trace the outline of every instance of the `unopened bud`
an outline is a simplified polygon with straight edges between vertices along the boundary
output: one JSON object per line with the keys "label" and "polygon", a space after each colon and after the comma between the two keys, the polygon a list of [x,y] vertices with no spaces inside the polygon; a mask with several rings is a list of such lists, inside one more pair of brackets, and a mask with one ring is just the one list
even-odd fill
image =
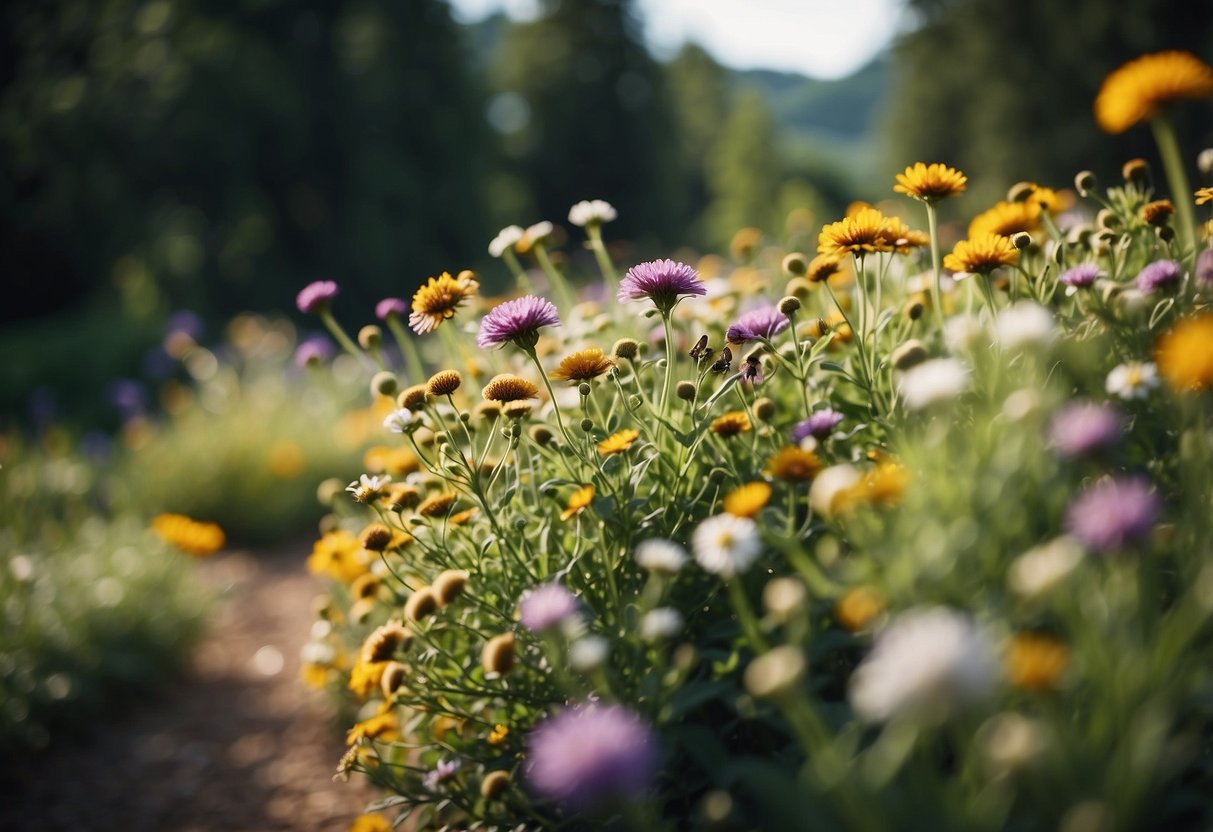
{"label": "unopened bud", "polygon": [[483,798],[487,801],[493,801],[499,799],[508,787],[510,780],[509,774],[505,771],[501,770],[496,770],[486,774],[481,783],[480,791]]}
{"label": "unopened bud", "polygon": [[695,398],[697,390],[696,384],[688,380],[682,380],[677,383],[675,391],[678,398],[685,401],[690,401]]}
{"label": "unopened bud", "polygon": [[921,363],[927,359],[928,355],[926,347],[920,340],[912,339],[898,346],[891,354],[890,359],[893,366],[899,370],[906,370]]}
{"label": "unopened bud", "polygon": [[1197,157],[1197,166],[1200,171],[1206,175],[1213,174],[1213,148],[1206,148],[1199,153]]}
{"label": "unopened bud", "polygon": [[1009,189],[1007,195],[1007,201],[1013,203],[1023,202],[1029,199],[1035,191],[1036,187],[1033,183],[1027,182],[1018,182]]}
{"label": "unopened bud", "polygon": [[502,676],[509,672],[514,665],[515,653],[514,654],[515,638],[513,634],[508,632],[494,637],[487,642],[482,653],[482,666],[486,674],[492,674],[496,676]]}
{"label": "unopened bud", "polygon": [[791,316],[800,309],[802,304],[800,299],[793,295],[788,295],[781,299],[778,305],[778,310],[786,316]]}
{"label": "unopened bud", "polygon": [[806,671],[806,664],[802,649],[788,645],[783,645],[773,649],[753,660],[744,672],[744,683],[747,691],[756,698],[761,699],[775,698],[793,691],[803,679]]}
{"label": "unopened bud", "polygon": [[755,415],[760,421],[769,422],[774,418],[777,409],[775,403],[770,398],[762,397],[754,401],[753,408]]}
{"label": "unopened bud", "polygon": [[1173,241],[1176,235],[1174,229],[1168,225],[1156,228],[1157,237],[1164,243],[1169,243]]}
{"label": "unopened bud", "polygon": [[1149,164],[1145,159],[1139,158],[1133,158],[1123,164],[1122,171],[1122,177],[1128,183],[1136,185],[1140,187],[1148,187],[1151,182],[1151,169]]}
{"label": "unopened bud", "polygon": [[616,341],[613,347],[613,355],[617,358],[631,360],[637,355],[639,344],[635,339],[624,338]]}
{"label": "unopened bud", "polygon": [[592,387],[586,382],[581,382],[578,386],[578,391],[581,397],[585,397],[590,395]]}
{"label": "unopened bud", "polygon": [[797,277],[803,276],[807,271],[808,261],[805,255],[799,252],[792,252],[785,256],[782,262],[783,271],[790,276]]}
{"label": "unopened bud", "polygon": [[1112,209],[1104,208],[1099,211],[1096,216],[1096,224],[1098,228],[1109,231],[1119,229],[1123,224],[1121,219]]}
{"label": "unopened bud", "polygon": [[535,425],[530,428],[529,435],[532,441],[542,447],[548,445],[551,441],[553,437],[552,431],[544,425]]}
{"label": "unopened bud", "polygon": [[1021,250],[1027,249],[1032,243],[1031,235],[1026,232],[1021,231],[1013,235],[1011,239],[1016,249]]}
{"label": "unopened bud", "polygon": [[371,389],[374,394],[385,396],[393,396],[397,393],[398,385],[398,380],[395,374],[388,371],[382,371],[373,376],[371,382]]}
{"label": "unopened bud", "polygon": [[359,331],[357,337],[357,341],[362,348],[369,351],[378,349],[382,343],[382,331],[377,325],[365,325]]}
{"label": "unopened bud", "polygon": [[1075,176],[1074,183],[1075,187],[1079,194],[1084,197],[1088,196],[1095,191],[1098,186],[1098,182],[1094,173],[1089,170],[1082,170]]}
{"label": "unopened bud", "polygon": [[593,430],[594,426],[593,420],[588,418],[583,418],[580,423],[580,427],[582,431],[588,433]]}
{"label": "unopened bud", "polygon": [[642,400],[640,396],[633,393],[628,399],[628,405],[630,409],[636,409],[640,407],[642,403]]}
{"label": "unopened bud", "polygon": [[434,613],[438,608],[439,604],[436,596],[430,587],[421,587],[410,596],[404,607],[404,616],[411,621],[418,621]]}

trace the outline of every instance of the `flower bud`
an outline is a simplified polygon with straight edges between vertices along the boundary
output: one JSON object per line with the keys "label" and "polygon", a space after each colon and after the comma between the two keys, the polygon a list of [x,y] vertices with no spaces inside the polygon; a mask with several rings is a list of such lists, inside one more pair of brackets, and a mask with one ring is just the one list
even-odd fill
{"label": "flower bud", "polygon": [[431,587],[421,587],[410,596],[404,607],[404,616],[411,621],[418,621],[432,614],[437,610],[439,605],[437,598]]}
{"label": "flower bud", "polygon": [[1173,228],[1169,226],[1156,227],[1156,231],[1158,238],[1165,243],[1171,243],[1175,238],[1175,232]]}
{"label": "flower bud", "polygon": [[1149,164],[1145,159],[1139,158],[1133,158],[1123,164],[1122,171],[1122,177],[1127,183],[1143,187],[1148,187],[1151,183],[1151,169]]}
{"label": "flower bud", "polygon": [[1074,181],[1075,188],[1081,196],[1086,197],[1096,190],[1098,183],[1095,174],[1089,170],[1083,170],[1076,175]]}
{"label": "flower bud", "polygon": [[491,638],[486,644],[482,653],[482,666],[486,674],[491,674],[495,676],[503,676],[511,670],[515,662],[515,636],[508,632]]}
{"label": "flower bud", "polygon": [[407,388],[398,395],[397,399],[397,403],[399,407],[415,412],[420,410],[424,406],[426,398],[426,386],[423,384],[417,384]]}
{"label": "flower bud", "polygon": [[1150,225],[1157,226],[1163,226],[1167,224],[1174,213],[1174,207],[1170,200],[1163,199],[1149,202],[1140,209],[1140,215],[1143,221]]}
{"label": "flower bud", "polygon": [[1103,208],[1096,214],[1096,226],[1103,230],[1112,231],[1122,227],[1122,222],[1120,217],[1112,210],[1107,208]]}
{"label": "flower bud", "polygon": [[891,364],[898,370],[906,370],[923,362],[929,357],[924,343],[917,339],[912,339],[895,348],[890,357]]}
{"label": "flower bud", "polygon": [[628,405],[630,409],[636,409],[640,407],[642,403],[642,400],[640,396],[633,393],[628,399]]}
{"label": "flower bud", "polygon": [[916,321],[920,319],[924,313],[926,307],[923,299],[919,297],[915,297],[908,302],[904,309],[904,313],[909,320]]}
{"label": "flower bud", "polygon": [[589,383],[585,382],[581,382],[578,386],[578,391],[580,396],[585,397],[590,395],[592,389]]}
{"label": "flower bud", "polygon": [[788,281],[785,288],[785,294],[803,299],[808,297],[813,292],[813,284],[808,279],[801,277],[797,277]]}
{"label": "flower bud", "polygon": [[696,384],[688,380],[681,380],[676,384],[675,391],[678,398],[685,401],[690,401],[695,398],[697,390]]}
{"label": "flower bud", "polygon": [[588,418],[583,418],[580,423],[580,427],[583,432],[588,433],[593,430],[594,426],[593,420]]}
{"label": "flower bud", "polygon": [[513,521],[513,525],[516,530],[521,531],[526,528],[527,522],[525,518],[519,517]]}
{"label": "flower bud", "polygon": [[473,414],[479,417],[490,424],[496,421],[502,415],[501,404],[491,401],[481,401],[474,407]]}
{"label": "flower bud", "polygon": [[374,523],[363,530],[361,537],[362,546],[369,551],[376,552],[382,552],[389,546],[392,540],[392,531],[382,524]]}
{"label": "flower bud", "polygon": [[382,333],[380,328],[375,325],[365,325],[359,331],[357,337],[357,341],[362,348],[369,351],[378,349],[382,343]]}
{"label": "flower bud", "polygon": [[1013,235],[1011,239],[1015,248],[1021,251],[1028,248],[1032,243],[1031,235],[1026,232],[1021,231]]}
{"label": "flower bud", "polygon": [[397,393],[398,385],[398,380],[395,374],[388,371],[377,372],[372,378],[371,385],[372,393],[384,396],[393,396]]}
{"label": "flower bud", "polygon": [[1197,165],[1199,170],[1206,175],[1213,173],[1213,148],[1206,148],[1199,153],[1197,157]]}
{"label": "flower bud", "polygon": [[458,417],[461,422],[466,425],[471,421],[472,415],[471,411],[465,410],[461,410]]}
{"label": "flower bud", "polygon": [[760,421],[769,422],[774,418],[777,409],[775,403],[770,398],[762,397],[754,401],[753,408],[755,415]]}
{"label": "flower bud", "polygon": [[763,603],[766,610],[777,621],[786,621],[803,608],[807,597],[806,589],[802,581],[796,578],[782,577],[773,579],[766,584],[763,591]]}
{"label": "flower bud", "polygon": [[803,679],[806,671],[806,664],[802,650],[797,647],[785,645],[775,648],[753,660],[744,672],[744,683],[747,691],[756,698],[761,699],[777,698],[793,691]]}
{"label": "flower bud", "polygon": [[508,438],[513,439],[517,439],[521,437],[522,433],[522,427],[519,423],[515,422],[510,424],[508,430]]}
{"label": "flower bud", "polygon": [[483,798],[488,801],[498,800],[508,787],[510,782],[510,778],[507,772],[500,770],[496,770],[486,774],[481,784],[480,791]]}
{"label": "flower bud", "polygon": [[788,295],[780,300],[778,306],[778,310],[783,314],[790,317],[801,308],[801,300],[793,295]]}
{"label": "flower bud", "polygon": [[808,261],[805,255],[799,252],[792,252],[784,257],[782,263],[782,268],[785,274],[794,277],[800,277],[806,274],[808,265]]}
{"label": "flower bud", "polygon": [[553,433],[546,425],[534,425],[530,428],[529,435],[531,440],[541,447],[548,445],[553,438]]}
{"label": "flower bud", "polygon": [[386,666],[381,677],[381,688],[385,698],[390,700],[396,690],[402,686],[406,676],[406,667],[400,663],[395,661],[390,661]]}
{"label": "flower bud", "polygon": [[1013,203],[1025,202],[1030,198],[1037,188],[1033,183],[1022,181],[1011,186],[1007,194],[1007,201]]}

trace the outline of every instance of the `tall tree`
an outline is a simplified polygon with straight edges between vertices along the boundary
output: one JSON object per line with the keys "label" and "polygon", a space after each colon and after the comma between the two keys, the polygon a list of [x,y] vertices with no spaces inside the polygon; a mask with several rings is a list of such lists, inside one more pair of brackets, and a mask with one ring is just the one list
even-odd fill
{"label": "tall tree", "polygon": [[[1189,50],[1206,58],[1213,54],[1213,2],[1160,3],[1155,0],[1073,0],[1061,4],[1052,0],[908,0],[921,24],[896,43],[896,86],[890,122],[891,170],[914,161],[944,161],[961,167],[971,175],[971,203],[995,200],[1011,182],[1030,178],[1052,185],[1066,185],[1078,169],[1093,169],[1108,181],[1127,157],[1153,155],[1150,131],[1142,129],[1111,138],[1098,132],[1091,105],[1105,75],[1124,62],[1147,52],[1176,48]],[[1179,112],[1180,126],[1191,157],[1210,139],[1210,105],[1201,102]]]}
{"label": "tall tree", "polygon": [[780,222],[776,203],[784,168],[776,147],[776,126],[772,115],[761,94],[752,90],[739,94],[730,114],[721,129],[720,138],[708,159],[708,185],[712,197],[705,218],[710,240],[717,245],[726,244],[735,231],[746,226],[756,226],[769,232]]}

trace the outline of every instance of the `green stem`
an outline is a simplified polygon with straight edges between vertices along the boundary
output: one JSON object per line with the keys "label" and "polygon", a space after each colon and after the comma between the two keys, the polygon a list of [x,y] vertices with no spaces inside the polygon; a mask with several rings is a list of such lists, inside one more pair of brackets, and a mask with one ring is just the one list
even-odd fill
{"label": "green stem", "polygon": [[617,274],[602,237],[600,224],[595,223],[586,227],[590,247],[594,253],[605,284],[607,302],[609,303],[615,296],[618,286]]}
{"label": "green stem", "polygon": [[1167,113],[1159,113],[1151,121],[1156,143],[1159,149],[1174,204],[1179,215],[1180,237],[1181,246],[1185,248],[1190,247],[1190,254],[1195,255],[1196,227],[1193,203],[1193,193],[1186,172],[1182,156],[1172,123]]}
{"label": "green stem", "polygon": [[374,368],[373,364],[362,351],[345,332],[328,309],[323,309],[318,313],[321,320],[329,331],[347,353],[354,357],[367,369],[373,372]]}
{"label": "green stem", "polygon": [[941,300],[941,261],[938,237],[937,218],[935,206],[932,202],[926,202],[929,235],[930,239],[933,277],[930,287],[931,302],[938,329],[942,334],[944,323],[944,315]]}
{"label": "green stem", "polygon": [[512,248],[507,248],[502,253],[502,258],[506,263],[513,275],[519,290],[525,294],[533,294],[534,288],[526,272],[521,265],[517,257]]}
{"label": "green stem", "polygon": [[559,428],[570,449],[576,452],[578,447],[567,430],[560,412],[556,396],[549,379],[533,348],[523,350],[535,365],[548,392]]}
{"label": "green stem", "polygon": [[560,302],[560,304],[566,311],[571,309],[576,303],[576,298],[564,277],[554,266],[547,254],[545,246],[541,243],[535,243],[532,250],[541,268],[548,278],[551,287]]}
{"label": "green stem", "polygon": [[409,373],[412,378],[411,383],[416,384],[424,383],[427,377],[419,352],[413,340],[405,330],[398,316],[394,313],[390,313],[385,320],[397,343]]}
{"label": "green stem", "polygon": [[662,311],[662,320],[665,340],[666,362],[664,381],[661,393],[659,413],[663,424],[667,417],[673,377],[674,353],[674,343],[671,325],[671,316],[669,311]]}

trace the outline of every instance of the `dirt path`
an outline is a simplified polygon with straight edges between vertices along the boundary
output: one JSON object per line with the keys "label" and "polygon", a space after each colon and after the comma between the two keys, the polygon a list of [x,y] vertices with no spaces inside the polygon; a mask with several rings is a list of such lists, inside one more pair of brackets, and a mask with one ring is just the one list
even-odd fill
{"label": "dirt path", "polygon": [[202,578],[223,593],[211,616],[211,627],[186,678],[174,683],[151,703],[136,706],[99,730],[85,746],[57,748],[22,765],[22,781],[12,795],[0,795],[0,830],[74,830],[140,832],[217,832],[221,830],[343,831],[374,795],[363,782],[334,783],[330,777],[345,745],[321,698],[304,688],[299,681],[299,650],[311,626],[311,601],[322,587],[303,568],[304,557],[298,546],[292,550],[257,554],[228,553],[201,564]]}

